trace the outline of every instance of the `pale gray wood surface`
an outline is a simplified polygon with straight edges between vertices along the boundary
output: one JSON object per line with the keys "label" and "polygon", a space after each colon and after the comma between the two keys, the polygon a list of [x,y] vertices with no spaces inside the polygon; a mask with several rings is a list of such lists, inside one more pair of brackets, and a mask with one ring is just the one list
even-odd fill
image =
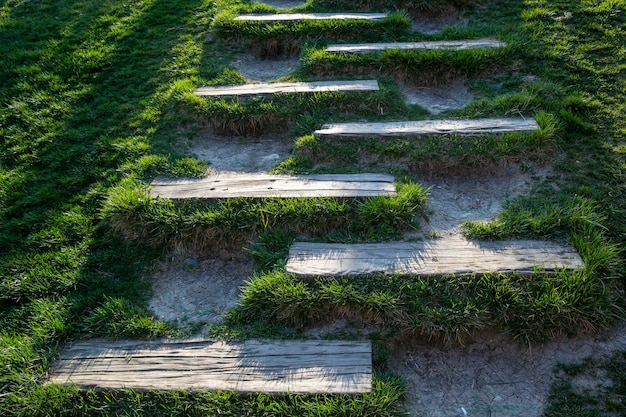
{"label": "pale gray wood surface", "polygon": [[235,20],[244,21],[260,21],[264,22],[283,21],[310,20],[346,20],[350,19],[367,20],[381,20],[386,18],[388,14],[382,13],[287,13],[283,14],[250,14],[238,16]]}
{"label": "pale gray wood surface", "polygon": [[516,271],[521,274],[532,274],[536,266],[543,268],[549,272],[564,268],[571,269],[582,267],[584,262],[573,248],[550,242],[525,240],[503,241],[469,241],[458,237],[417,242],[395,242],[371,244],[330,244],[297,242],[292,245],[286,267],[288,272],[304,276],[330,276],[363,275],[376,273],[421,275],[442,274],[464,274],[494,272],[509,273]]}
{"label": "pale gray wood surface", "polygon": [[151,185],[151,196],[172,199],[187,199],[191,198],[212,199],[218,199],[240,197],[250,197],[254,198],[271,197],[287,198],[292,197],[359,197],[396,195],[396,190],[393,176],[381,174],[344,174],[306,175],[295,176],[260,174],[230,174],[226,175],[217,175],[201,179],[173,180],[162,179],[153,181]]}
{"label": "pale gray wood surface", "polygon": [[198,340],[172,342],[152,341],[122,341],[86,340],[73,343],[64,349],[52,369],[50,384],[75,384],[82,389],[98,388],[103,389],[132,388],[142,390],[232,390],[244,393],[260,392],[279,393],[287,392],[302,393],[361,393],[371,391],[372,376],[370,343],[366,341],[266,341],[252,340],[238,343],[220,341]]}
{"label": "pale gray wood surface", "polygon": [[455,50],[480,49],[505,47],[506,43],[491,39],[481,39],[477,40],[442,41],[406,42],[380,43],[346,44],[336,44],[328,45],[326,51],[335,53],[339,52],[350,53],[364,53],[384,51],[389,49],[410,50]]}
{"label": "pale gray wood surface", "polygon": [[236,96],[257,95],[309,93],[339,91],[350,92],[358,92],[379,91],[379,86],[377,80],[354,80],[352,81],[328,81],[306,82],[276,83],[257,83],[241,85],[219,86],[210,86],[198,88],[195,92],[195,95],[202,96]]}
{"label": "pale gray wood surface", "polygon": [[449,134],[464,135],[499,134],[513,132],[529,132],[541,128],[533,118],[483,118],[483,119],[445,120],[434,120],[390,122],[354,123],[327,124],[313,133],[317,136],[408,136]]}

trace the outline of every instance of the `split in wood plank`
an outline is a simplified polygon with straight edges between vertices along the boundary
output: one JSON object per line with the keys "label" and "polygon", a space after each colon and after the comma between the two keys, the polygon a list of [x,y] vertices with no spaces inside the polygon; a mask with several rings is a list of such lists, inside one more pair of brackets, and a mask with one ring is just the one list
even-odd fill
{"label": "split in wood plank", "polygon": [[379,86],[377,80],[355,80],[351,81],[328,81],[306,82],[278,83],[257,83],[240,85],[220,86],[210,86],[198,88],[195,92],[195,95],[202,96],[234,96],[257,95],[284,94],[325,92],[362,92],[379,91]]}
{"label": "split in wood plank", "polygon": [[266,341],[252,340],[239,343],[203,340],[179,341],[120,341],[86,340],[74,343],[64,349],[54,365],[50,382],[54,384],[75,384],[82,389],[115,389],[130,388],[142,390],[232,390],[243,393],[263,392],[276,393],[362,393],[371,391],[372,375],[370,342],[364,341]]}
{"label": "split in wood plank", "polygon": [[540,129],[538,123],[532,118],[486,118],[482,119],[454,120],[435,120],[388,122],[328,124],[313,133],[317,136],[410,136],[451,134],[469,136],[475,136],[485,134],[500,134],[514,132],[528,132]]}
{"label": "split in wood plank", "polygon": [[375,21],[385,19],[388,15],[384,13],[285,13],[281,14],[251,14],[238,16],[235,20],[242,21],[270,22],[287,21],[310,20],[350,20],[350,19]]}
{"label": "split in wood plank", "polygon": [[363,53],[378,52],[386,50],[453,50],[457,51],[461,50],[474,49],[499,48],[506,46],[506,43],[491,39],[480,39],[478,40],[442,41],[418,42],[404,42],[382,43],[346,44],[338,44],[328,45],[325,51],[336,53],[344,52],[345,53]]}
{"label": "split in wood plank", "polygon": [[584,266],[581,257],[573,248],[550,242],[525,240],[505,241],[471,241],[460,239],[442,239],[419,242],[394,242],[375,244],[328,244],[297,242],[292,245],[286,267],[287,272],[305,276],[335,276],[362,275],[382,273],[389,274],[403,274],[424,276],[436,274],[508,273],[517,272],[524,275],[533,274],[536,266],[549,273],[553,273],[558,270],[580,268]]}
{"label": "split in wood plank", "polygon": [[378,196],[389,196],[397,194],[393,176],[381,174],[337,174],[292,176],[261,174],[229,174],[213,176],[201,179],[171,180],[163,179],[153,181],[151,185],[151,196],[172,199],[218,199],[242,197],[259,198],[269,197],[280,198],[309,197],[343,197],[348,198]]}

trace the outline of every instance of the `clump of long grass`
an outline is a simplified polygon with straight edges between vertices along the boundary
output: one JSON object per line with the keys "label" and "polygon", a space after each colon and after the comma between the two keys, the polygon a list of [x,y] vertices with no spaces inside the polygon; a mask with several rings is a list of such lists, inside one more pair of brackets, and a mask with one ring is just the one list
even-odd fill
{"label": "clump of long grass", "polygon": [[181,94],[180,99],[187,110],[184,117],[193,122],[205,124],[221,133],[230,133],[240,135],[256,135],[271,131],[283,131],[302,124],[311,125],[306,121],[327,119],[333,115],[351,113],[368,117],[378,117],[381,108],[389,110],[399,107],[395,92],[383,87],[380,91],[368,92],[327,92],[307,94],[277,94],[265,97],[245,98],[209,98],[196,96],[191,93]]}
{"label": "clump of long grass", "polygon": [[179,203],[159,198],[150,198],[146,186],[130,176],[111,190],[102,210],[102,216],[113,229],[121,233],[127,240],[141,243],[152,248],[170,248],[182,251],[195,251],[205,248],[228,247],[240,247],[262,233],[274,230],[282,230],[319,236],[335,231],[341,231],[367,239],[382,239],[400,235],[405,229],[417,227],[417,222],[425,209],[427,190],[417,184],[407,183],[397,185],[398,192],[395,196],[358,199],[320,198],[266,198],[262,199],[236,198],[213,202],[193,201]]}
{"label": "clump of long grass", "polygon": [[353,19],[343,20],[316,20],[281,22],[260,22],[235,20],[236,15],[231,12],[226,12],[217,15],[213,21],[211,27],[220,37],[227,40],[252,45],[257,54],[263,57],[270,57],[283,54],[295,54],[300,52],[302,45],[306,42],[328,41],[340,39],[344,41],[352,40],[356,42],[394,40],[401,36],[405,36],[410,32],[411,24],[407,16],[400,13],[391,13],[385,19],[378,21],[357,20]]}
{"label": "clump of long grass", "polygon": [[500,135],[487,134],[473,137],[452,135],[409,137],[373,137],[353,138],[349,137],[331,138],[308,135],[298,138],[294,145],[294,156],[302,159],[302,163],[310,165],[346,168],[360,163],[381,168],[399,166],[404,166],[415,172],[437,174],[463,173],[485,171],[501,165],[504,160],[508,163],[544,163],[555,157],[558,149],[558,125],[551,114],[539,111],[535,116],[542,129],[528,133],[508,133]]}
{"label": "clump of long grass", "polygon": [[387,76],[397,80],[419,85],[442,85],[452,80],[477,77],[507,63],[511,56],[508,48],[473,49],[459,51],[445,50],[431,50],[419,51],[390,49],[374,53],[353,54],[349,53],[334,53],[312,47],[306,49],[303,54],[301,70],[305,73],[319,76],[336,75],[349,75]]}

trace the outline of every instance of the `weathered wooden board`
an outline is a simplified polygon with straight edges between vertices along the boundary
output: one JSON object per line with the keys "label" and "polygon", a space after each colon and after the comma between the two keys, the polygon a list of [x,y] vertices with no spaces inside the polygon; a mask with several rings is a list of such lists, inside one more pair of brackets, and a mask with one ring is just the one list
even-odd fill
{"label": "weathered wooden board", "polygon": [[151,196],[171,199],[188,199],[192,198],[209,199],[219,199],[239,197],[249,197],[253,198],[274,197],[282,198],[297,197],[359,197],[396,195],[396,190],[393,176],[381,174],[337,174],[292,176],[260,174],[230,174],[226,175],[218,175],[201,179],[175,180],[155,180],[151,185]]}
{"label": "weathered wooden board", "polygon": [[235,20],[244,21],[256,21],[267,22],[286,21],[309,20],[347,20],[352,19],[376,21],[385,19],[388,15],[384,13],[288,13],[286,14],[250,14],[238,16]]}
{"label": "weathered wooden board", "polygon": [[379,91],[379,86],[377,80],[354,80],[350,81],[328,81],[306,82],[280,83],[257,83],[240,85],[220,86],[210,86],[198,88],[195,92],[195,95],[202,96],[236,96],[259,95],[284,94],[327,92],[360,92]]}
{"label": "weathered wooden board", "polygon": [[508,273],[515,271],[521,274],[532,274],[535,267],[540,267],[549,272],[562,269],[575,269],[583,266],[583,262],[579,255],[573,248],[550,242],[525,240],[505,241],[469,241],[462,239],[440,239],[420,242],[395,242],[375,244],[328,244],[297,242],[292,245],[286,267],[288,272],[306,276],[330,276],[363,275],[378,273],[419,275],[444,274],[464,274],[493,272]]}
{"label": "weathered wooden board", "polygon": [[391,122],[327,124],[313,133],[317,136],[409,136],[450,134],[463,135],[499,134],[513,132],[529,132],[541,128],[533,118],[484,118],[482,119],[452,120],[434,120]]}
{"label": "weathered wooden board", "polygon": [[289,392],[300,393],[361,393],[370,391],[372,382],[371,347],[369,342],[349,341],[263,341],[253,340],[240,343],[202,340],[160,342],[86,340],[71,344],[62,351],[60,357],[53,366],[50,382],[56,384],[75,384],[82,389],[98,388],[103,389],[132,388],[142,390],[232,390],[244,393],[260,392],[279,393]]}
{"label": "weathered wooden board", "polygon": [[417,42],[372,43],[354,44],[334,44],[327,47],[326,51],[336,53],[342,52],[347,53],[364,53],[377,52],[391,49],[408,50],[455,50],[480,49],[505,47],[506,43],[491,39],[481,39],[477,40],[443,41]]}

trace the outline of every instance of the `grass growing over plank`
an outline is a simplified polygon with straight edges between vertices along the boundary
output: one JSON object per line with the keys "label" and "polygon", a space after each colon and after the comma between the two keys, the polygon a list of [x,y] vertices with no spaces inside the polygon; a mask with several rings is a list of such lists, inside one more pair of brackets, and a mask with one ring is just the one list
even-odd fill
{"label": "grass growing over plank", "polygon": [[391,49],[373,53],[338,53],[328,52],[323,49],[309,48],[303,52],[303,59],[302,71],[307,74],[322,76],[336,74],[360,76],[364,75],[373,76],[380,75],[393,78],[400,81],[415,83],[419,85],[441,85],[456,79],[476,78],[481,75],[491,73],[498,68],[510,64],[511,58],[511,50],[506,48],[475,49],[458,51],[444,50],[433,50],[419,51]]}
{"label": "grass growing over plank", "polygon": [[262,57],[271,57],[279,55],[285,55],[298,54],[304,44],[308,42],[333,41],[392,41],[409,33],[411,25],[407,16],[399,13],[391,13],[385,18],[379,21],[372,21],[353,19],[310,20],[300,21],[274,22],[262,22],[234,20],[238,15],[229,10],[217,15],[213,21],[211,27],[220,38],[250,47],[258,55]]}
{"label": "grass growing over plank", "polygon": [[[242,304],[230,315],[233,324],[248,324],[266,320],[269,324],[299,328],[345,319],[381,333],[386,337],[404,341],[416,338],[441,341],[446,344],[462,343],[482,329],[490,328],[507,333],[523,344],[530,345],[546,341],[559,334],[574,335],[581,331],[604,329],[624,317],[620,292],[621,284],[617,271],[623,270],[618,247],[607,243],[602,229],[598,225],[601,220],[587,201],[570,201],[570,211],[558,213],[563,221],[560,227],[554,226],[552,217],[547,213],[541,220],[526,218],[536,233],[519,233],[519,229],[505,224],[503,230],[513,229],[512,235],[568,238],[584,259],[585,269],[559,272],[550,277],[538,268],[533,276],[490,274],[459,276],[434,276],[423,278],[378,275],[337,279],[322,277],[304,281],[284,272],[280,265],[276,269],[259,274],[243,289]],[[258,264],[265,266],[269,261],[269,255],[261,256],[263,245],[271,245],[279,252],[278,242],[289,245],[290,239],[268,240],[255,245]],[[475,230],[480,226],[470,224]],[[470,233],[475,238],[477,231]]]}
{"label": "grass growing over plank", "polygon": [[248,241],[253,240],[262,233],[280,230],[315,236],[323,236],[332,233],[344,234],[366,240],[398,237],[405,229],[417,227],[418,218],[424,214],[427,190],[416,184],[399,184],[397,196],[359,199],[315,198],[259,199],[239,198],[213,203],[197,201],[178,203],[169,200],[149,198],[145,187],[129,178],[111,191],[110,197],[104,205],[102,214],[112,228],[126,237],[129,241],[140,242],[150,248],[168,248],[186,251],[197,252],[208,249],[240,247]]}
{"label": "grass growing over plank", "polygon": [[498,135],[487,134],[476,137],[451,135],[408,137],[366,137],[362,138],[340,137],[316,137],[312,135],[302,136],[295,141],[293,154],[299,164],[284,163],[278,166],[276,172],[297,172],[299,167],[305,171],[311,171],[310,167],[324,171],[349,170],[356,166],[367,166],[368,170],[401,170],[406,169],[412,172],[446,175],[474,173],[486,171],[502,165],[503,161],[510,164],[543,163],[554,160],[559,152],[557,118],[545,112],[534,115],[542,129],[529,133],[516,132]]}
{"label": "grass growing over plank", "polygon": [[211,128],[223,133],[242,135],[255,135],[267,132],[294,129],[309,131],[314,123],[337,114],[354,114],[372,118],[380,117],[380,107],[390,110],[404,108],[398,101],[397,91],[387,87],[389,83],[381,82],[381,90],[373,92],[325,92],[305,94],[275,94],[269,97],[251,98],[214,98],[200,97],[190,93],[182,94],[181,99],[185,109],[183,116],[192,123],[207,124]]}

